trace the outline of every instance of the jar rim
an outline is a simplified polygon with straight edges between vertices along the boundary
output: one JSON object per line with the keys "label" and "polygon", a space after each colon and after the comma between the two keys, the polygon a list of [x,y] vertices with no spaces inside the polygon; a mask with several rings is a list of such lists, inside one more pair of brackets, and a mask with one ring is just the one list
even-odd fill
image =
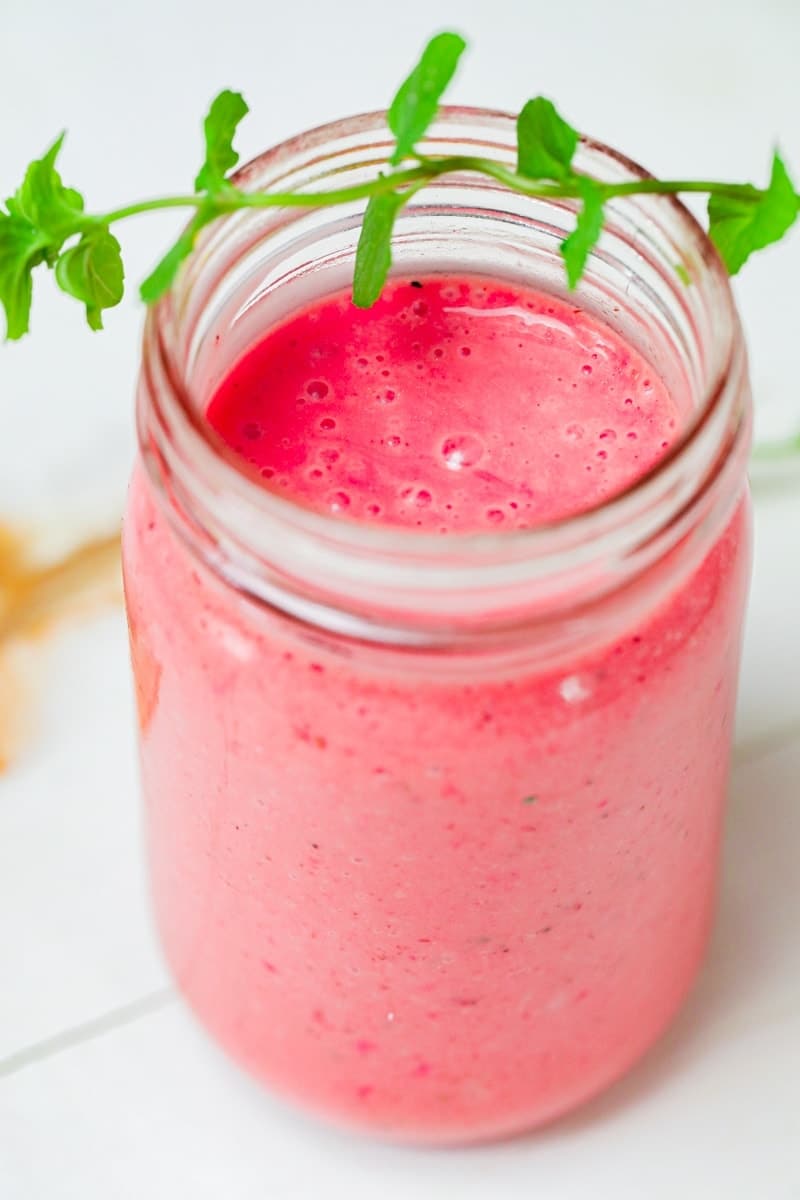
{"label": "jar rim", "polygon": [[[213,473],[217,492],[227,491],[257,519],[269,518],[360,558],[373,553],[401,558],[412,555],[418,568],[432,569],[448,555],[469,559],[473,567],[504,559],[516,564],[561,559],[564,552],[583,545],[595,545],[611,531],[613,546],[620,548],[620,531],[643,505],[652,505],[671,490],[673,475],[691,470],[714,455],[711,427],[720,424],[720,409],[731,406],[731,375],[746,373],[740,327],[726,271],[709,237],[691,211],[674,195],[647,195],[648,208],[669,216],[677,225],[699,273],[693,284],[711,280],[720,309],[715,314],[715,335],[725,335],[718,369],[694,412],[663,457],[626,486],[589,508],[527,528],[438,533],[412,528],[371,524],[338,514],[329,514],[269,490],[198,414],[176,368],[173,351],[181,307],[181,289],[191,285],[192,271],[187,269],[170,292],[149,311],[145,331],[145,356],[155,346],[170,393],[170,419],[177,416],[176,433],[190,440],[200,471]],[[266,176],[271,187],[301,166],[314,164],[320,150],[325,160],[335,157],[337,144],[363,135],[384,137],[369,144],[373,151],[392,146],[385,111],[377,110],[322,124],[273,146],[238,169],[233,179],[242,187],[262,187]],[[514,134],[515,118],[505,111],[449,105],[440,109],[430,137],[462,134],[464,126],[486,138],[486,146],[509,150],[498,136]],[[623,178],[652,178],[651,174],[624,154],[593,139],[582,136],[579,151]],[[739,414],[737,434],[750,435],[746,405]],[[222,218],[206,236],[212,244],[232,218]],[[452,588],[452,578],[446,583],[430,578],[430,590]],[[729,439],[727,457],[742,438]],[[630,207],[628,197],[610,205]],[[203,258],[197,247],[189,264]],[[140,422],[140,442],[147,441]],[[558,201],[563,208],[575,203]]]}

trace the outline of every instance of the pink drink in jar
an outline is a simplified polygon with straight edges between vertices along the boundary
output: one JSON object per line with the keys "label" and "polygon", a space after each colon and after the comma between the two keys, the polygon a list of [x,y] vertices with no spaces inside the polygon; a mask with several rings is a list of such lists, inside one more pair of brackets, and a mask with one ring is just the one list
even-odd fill
{"label": "pink drink in jar", "polygon": [[[221,1044],[272,1087],[338,1120],[399,1137],[444,1142],[502,1136],[553,1118],[609,1084],[643,1053],[674,1015],[698,968],[712,917],[750,551],[745,462],[750,416],[744,351],[726,280],[699,228],[675,203],[649,197],[619,206],[579,293],[564,295],[553,227],[569,215],[472,180],[441,182],[398,223],[397,273],[373,310],[355,310],[345,286],[358,224],[335,213],[261,214],[214,229],[172,296],[149,318],[140,399],[141,464],[135,471],[125,529],[125,575],[142,738],[143,778],[156,917],[167,956],[183,994]],[[364,150],[383,138],[378,116],[327,128],[272,152],[243,173],[256,187],[327,162],[358,181]],[[430,138],[493,139],[498,156],[512,153],[513,125],[503,117],[451,111]],[[602,148],[583,146],[584,169],[615,179],[636,169]],[[688,289],[673,268],[678,261],[693,275]]]}

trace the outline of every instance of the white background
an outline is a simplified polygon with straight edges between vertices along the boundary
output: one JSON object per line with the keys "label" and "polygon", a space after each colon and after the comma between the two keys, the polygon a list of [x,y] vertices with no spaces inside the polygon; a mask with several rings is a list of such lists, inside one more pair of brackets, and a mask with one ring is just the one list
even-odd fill
{"label": "white background", "polygon": [[[757,556],[747,639],[721,913],[708,965],[684,1014],[662,1045],[621,1085],[573,1118],[535,1136],[476,1151],[401,1150],[338,1134],[287,1111],[228,1067],[174,1000],[149,927],[140,851],[135,757],[122,616],[117,608],[65,629],[49,650],[34,739],[0,785],[0,1196],[5,1200],[234,1200],[330,1197],[674,1200],[800,1199],[800,871],[800,617],[800,470],[785,479],[757,476]],[[96,210],[152,194],[186,190],[199,163],[199,122],[209,98],[223,85],[243,89],[253,111],[240,136],[245,156],[315,123],[385,104],[429,33],[449,25],[467,34],[473,48],[451,93],[455,101],[518,109],[528,96],[544,91],[581,128],[620,147],[660,174],[763,179],[776,139],[800,176],[800,6],[796,0],[614,0],[364,3],[160,1],[0,0],[0,194],[12,192],[26,164],[68,126],[62,172]],[[0,516],[44,521],[51,545],[112,527],[118,518],[132,449],[132,401],[141,313],[132,295],[99,336],[83,330],[80,309],[41,281],[34,308],[34,337],[0,349]],[[737,289],[748,333],[761,437],[799,427],[800,235],[749,265]],[[142,278],[176,223],[160,217],[133,224],[123,234],[131,282]]]}

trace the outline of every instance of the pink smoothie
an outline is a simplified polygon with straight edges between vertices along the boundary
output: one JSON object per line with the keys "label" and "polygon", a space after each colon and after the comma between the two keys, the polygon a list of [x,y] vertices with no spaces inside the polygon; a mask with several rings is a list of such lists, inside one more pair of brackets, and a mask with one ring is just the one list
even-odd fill
{"label": "pink smoothie", "polygon": [[[478,661],[448,672],[433,658],[327,636],[238,593],[190,555],[141,469],[134,478],[125,530],[126,582],[139,707],[150,856],[157,920],[168,959],[187,1000],[223,1045],[245,1066],[280,1091],[336,1119],[400,1137],[455,1141],[503,1135],[549,1120],[606,1086],[640,1056],[673,1016],[697,971],[712,915],[748,562],[745,503],[700,566],[621,632],[566,662],[502,672]],[[682,407],[640,355],[594,318],[562,301],[487,278],[431,278],[393,283],[373,311],[359,312],[344,293],[327,297],[273,330],[236,364],[207,407],[209,423],[267,488],[343,519],[445,531],[533,526],[594,506],[629,485],[660,458],[680,432]]]}
{"label": "pink smoothie", "polygon": [[227,443],[258,468],[269,486],[309,505],[357,519],[452,532],[493,526],[526,527],[554,520],[597,505],[641,476],[663,453],[676,436],[678,414],[670,395],[642,358],[580,310],[550,297],[485,279],[432,279],[391,284],[371,311],[355,310],[346,291],[299,314],[272,333],[237,365],[211,402],[207,418]]}

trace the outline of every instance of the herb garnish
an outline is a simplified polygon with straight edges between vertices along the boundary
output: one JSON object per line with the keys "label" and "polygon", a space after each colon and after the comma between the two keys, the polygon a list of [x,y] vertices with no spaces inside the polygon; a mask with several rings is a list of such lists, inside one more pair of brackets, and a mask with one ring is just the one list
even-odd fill
{"label": "herb garnish", "polygon": [[645,179],[616,184],[600,183],[571,166],[580,137],[550,101],[540,96],[525,103],[517,120],[517,170],[479,156],[425,156],[415,149],[435,117],[441,97],[455,71],[466,42],[456,33],[440,33],[429,41],[419,61],[396,94],[388,111],[388,124],[396,140],[389,171],[361,185],[311,192],[245,193],[229,180],[239,156],[233,147],[234,133],[249,109],[241,95],[226,89],[214,99],[204,123],[206,155],[191,194],[147,200],[95,215],[86,211],[83,195],[63,184],[56,166],[64,135],[60,135],[43,157],[31,163],[19,188],[0,210],[0,301],[5,311],[7,339],[20,339],[29,329],[33,273],[40,265],[54,270],[58,287],[84,304],[90,328],[102,329],[102,313],[120,303],[125,286],[121,247],[110,226],[141,213],[168,208],[194,209],[190,223],[140,287],[141,298],[151,304],[169,289],[202,228],[222,216],[243,208],[335,205],[368,198],[356,258],[352,299],[361,307],[370,307],[380,294],[390,268],[392,232],[397,215],[419,190],[441,175],[464,171],[482,174],[531,197],[562,197],[577,200],[576,227],[560,245],[569,285],[576,288],[602,229],[605,204],[615,197],[645,193],[708,193],[709,233],[729,273],[736,274],[752,253],[780,240],[799,216],[800,197],[779,154],[775,152],[767,187],[711,181]]}

